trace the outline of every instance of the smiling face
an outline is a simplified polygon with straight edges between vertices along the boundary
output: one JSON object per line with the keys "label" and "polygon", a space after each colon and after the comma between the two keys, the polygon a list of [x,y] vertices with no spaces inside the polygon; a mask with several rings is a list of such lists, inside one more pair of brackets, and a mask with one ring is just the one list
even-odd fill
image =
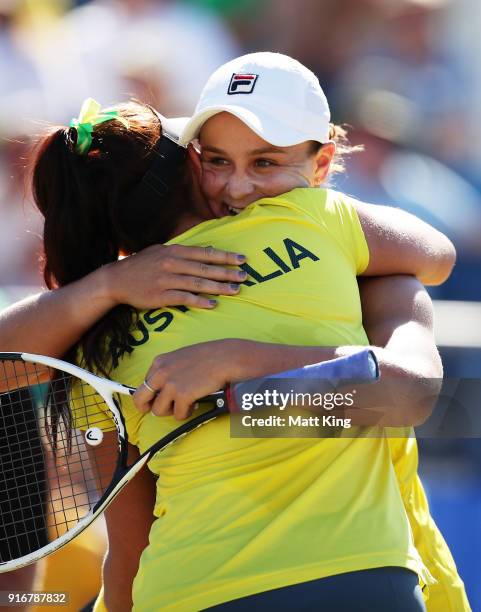
{"label": "smiling face", "polygon": [[202,171],[201,186],[213,216],[220,217],[230,214],[236,214],[253,202],[264,197],[274,197],[298,187],[310,187],[319,186],[326,179],[335,148],[333,143],[326,144],[317,151],[316,143],[309,141],[287,147],[273,146],[261,138],[239,119],[233,115],[223,111],[209,119],[203,126],[199,136]]}

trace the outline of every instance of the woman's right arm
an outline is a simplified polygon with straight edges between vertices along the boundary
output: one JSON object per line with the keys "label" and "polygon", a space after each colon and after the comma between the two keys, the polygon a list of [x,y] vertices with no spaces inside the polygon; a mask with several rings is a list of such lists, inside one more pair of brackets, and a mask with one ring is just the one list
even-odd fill
{"label": "woman's right arm", "polygon": [[[132,584],[138,570],[140,557],[144,549],[148,544],[148,538],[151,526],[155,517],[153,513],[155,501],[155,477],[145,466],[110,505],[105,512],[105,516],[108,536],[108,549],[103,566],[104,604],[109,611],[124,612],[132,610]],[[129,444],[129,463],[133,462],[140,455],[137,449]]]}
{"label": "woman's right arm", "polygon": [[425,285],[441,285],[450,275],[456,260],[456,249],[448,237],[427,223],[406,211],[392,207],[370,204],[352,200],[369,247],[369,263],[362,276],[381,276],[397,274],[415,275]]}
{"label": "woman's right arm", "polygon": [[236,266],[246,260],[237,254],[218,250],[208,247],[190,247],[178,245],[154,245],[138,253],[98,269],[80,280],[63,287],[31,296],[10,306],[0,313],[0,351],[22,351],[60,357],[98,320],[116,305],[126,303],[140,309],[179,305],[202,308],[215,308],[215,302],[199,294],[214,294],[231,295],[237,293],[235,285],[245,280],[245,272],[224,266]]}

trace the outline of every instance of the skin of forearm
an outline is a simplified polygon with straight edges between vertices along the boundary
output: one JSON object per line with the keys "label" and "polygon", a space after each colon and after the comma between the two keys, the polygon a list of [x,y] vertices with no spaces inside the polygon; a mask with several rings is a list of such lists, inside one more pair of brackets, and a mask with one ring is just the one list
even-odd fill
{"label": "skin of forearm", "polygon": [[[126,612],[132,610],[132,583],[137,573],[141,554],[148,543],[149,532],[154,519],[153,512],[155,501],[155,478],[145,466],[136,476],[119,494],[105,511],[105,515],[109,546],[103,567],[104,602],[107,609],[112,612]],[[128,449],[128,464],[132,464],[139,456],[138,449],[129,444]],[[104,435],[108,444],[116,442],[116,437],[110,432]],[[102,455],[103,451],[99,448],[93,451]],[[107,467],[114,468],[113,464]]]}
{"label": "skin of forearm", "polygon": [[271,344],[247,340],[226,339],[217,342],[224,343],[229,347],[228,351],[232,356],[231,366],[226,373],[226,377],[229,382],[236,382],[279,372],[299,367],[311,363],[315,363],[332,359],[338,356],[336,347],[323,347],[289,346],[282,344]]}
{"label": "skin of forearm", "polygon": [[374,352],[377,358],[381,375],[386,377],[394,376],[412,379],[441,376],[442,369],[437,359],[435,364],[430,362],[429,356],[413,355],[411,351],[404,353],[399,350],[394,335],[384,347],[372,345],[354,345],[334,347],[298,346],[233,339],[222,340],[217,342],[226,344],[231,352],[233,359],[227,375],[230,382],[235,382],[278,372],[349,355],[364,349],[369,348]]}
{"label": "skin of forearm", "polygon": [[[104,560],[102,572],[104,591],[104,603],[107,610],[114,612],[129,612],[132,608],[132,587],[133,581],[138,571],[140,557],[148,542],[148,535],[152,521],[152,511],[144,524],[139,524],[137,531],[127,537],[127,542],[123,542],[122,536],[113,537],[109,532],[109,549]],[[125,516],[132,516],[124,514],[124,520],[119,523],[124,526],[123,534],[125,540]]]}
{"label": "skin of forearm", "polygon": [[[125,577],[125,570],[123,566],[123,560],[117,558],[108,552],[103,563],[102,578],[104,589],[103,595],[105,608],[109,611],[122,612],[129,612],[132,608],[132,586],[133,576]],[[117,578],[121,575],[121,579]]]}
{"label": "skin of forearm", "polygon": [[0,314],[0,351],[15,351],[45,354],[54,357],[60,357],[99,319],[115,305],[104,280],[104,269],[99,269],[80,280],[61,288],[31,296],[3,310]]}
{"label": "skin of forearm", "polygon": [[427,359],[414,358],[412,354],[400,355],[396,346],[391,345],[385,348],[374,346],[308,347],[273,344],[269,345],[242,340],[232,340],[232,354],[238,355],[232,372],[232,381],[238,381],[270,374],[351,354],[365,348],[370,348],[377,357],[381,377],[374,385],[356,386],[356,394],[353,409],[343,413],[351,419],[353,425],[374,425],[396,427],[415,426],[420,424],[428,418],[441,384],[439,377],[441,373],[439,369],[432,367]]}
{"label": "skin of forearm", "polygon": [[[5,592],[24,591],[30,592],[35,588],[35,583],[37,564],[33,564],[14,571],[0,575],[0,590]],[[15,610],[19,612],[27,612],[32,609],[29,605],[19,607],[15,606]],[[0,610],[6,611],[10,610],[10,607],[4,606],[6,607],[0,606]]]}
{"label": "skin of forearm", "polygon": [[351,418],[353,425],[377,425],[383,427],[407,427],[421,425],[429,417],[434,406],[442,385],[441,372],[436,368],[431,366],[427,360],[417,359],[413,356],[404,359],[396,349],[371,346],[371,350],[375,353],[379,364],[380,378],[375,384],[357,386],[354,405],[352,410],[346,410],[344,416]]}

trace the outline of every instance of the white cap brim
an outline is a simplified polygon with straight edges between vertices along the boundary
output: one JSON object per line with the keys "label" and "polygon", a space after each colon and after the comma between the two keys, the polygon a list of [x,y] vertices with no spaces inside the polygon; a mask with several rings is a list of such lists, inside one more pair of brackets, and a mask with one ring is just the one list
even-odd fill
{"label": "white cap brim", "polygon": [[156,111],[157,116],[158,116],[162,126],[162,133],[169,138],[178,144],[186,147],[188,143],[184,146],[180,141],[181,136],[191,118],[189,117],[178,117],[170,118],[164,117],[160,112]]}
{"label": "white cap brim", "polygon": [[277,118],[273,118],[271,113],[260,111],[257,107],[254,111],[245,106],[227,105],[207,107],[193,117],[186,123],[178,143],[186,147],[193,139],[197,138],[202,127],[208,119],[222,112],[228,112],[237,117],[266,142],[275,146],[284,147],[295,145],[310,140],[325,142],[329,140],[328,135],[313,135],[311,131],[308,132],[300,129],[294,129]]}

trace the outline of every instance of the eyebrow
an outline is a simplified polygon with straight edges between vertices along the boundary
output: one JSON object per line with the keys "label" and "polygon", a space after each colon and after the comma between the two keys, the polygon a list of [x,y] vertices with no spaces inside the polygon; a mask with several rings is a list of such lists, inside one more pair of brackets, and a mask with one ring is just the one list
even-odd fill
{"label": "eyebrow", "polygon": [[284,150],[276,147],[269,146],[271,147],[264,147],[256,149],[250,152],[252,155],[269,154],[280,154],[284,155],[288,153]]}
{"label": "eyebrow", "polygon": [[[287,155],[287,152],[281,149],[274,147],[263,147],[249,151],[250,155],[275,154]],[[225,154],[227,153],[223,150],[214,146],[203,146],[202,149],[204,151],[221,154]]]}

